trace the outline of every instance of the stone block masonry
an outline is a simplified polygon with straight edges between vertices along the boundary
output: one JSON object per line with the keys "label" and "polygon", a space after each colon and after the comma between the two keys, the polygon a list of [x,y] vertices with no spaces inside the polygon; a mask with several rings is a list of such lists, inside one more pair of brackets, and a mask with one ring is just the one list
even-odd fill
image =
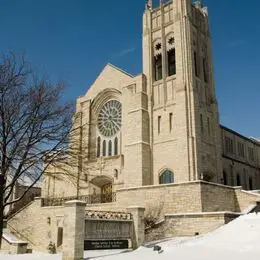
{"label": "stone block masonry", "polygon": [[206,213],[198,213],[176,214],[169,214],[165,215],[164,221],[162,221],[156,225],[153,229],[146,230],[145,239],[146,242],[151,241],[163,239],[169,237],[177,236],[178,237],[190,236],[199,235],[205,234],[214,230],[228,223],[241,215],[239,213],[221,212],[208,212]]}
{"label": "stone block masonry", "polygon": [[132,244],[134,249],[138,248],[140,246],[144,243],[144,230],[145,232],[144,216],[145,208],[143,207],[133,206],[127,208],[127,212],[132,214],[134,225],[133,224],[132,239]]}
{"label": "stone block masonry", "polygon": [[62,260],[84,260],[84,249],[85,227],[85,209],[86,203],[84,202],[78,201],[70,201],[65,203],[64,216],[64,229],[63,252],[63,256]]}
{"label": "stone block masonry", "polygon": [[[84,208],[88,210],[111,211],[116,211],[125,212],[127,208],[136,205],[145,208],[146,215],[151,211],[157,211],[159,219],[164,219],[164,215],[180,214],[180,215],[212,212],[216,213],[221,212],[235,212],[239,213],[244,212],[253,204],[260,200],[260,195],[248,192],[242,191],[240,187],[232,187],[200,181],[176,184],[146,186],[117,190],[116,202],[102,204],[88,205]],[[64,217],[67,211],[67,207],[42,207],[41,199],[39,197],[27,207],[13,215],[8,221],[8,228],[16,233],[21,235],[20,239],[28,241],[30,246],[35,250],[46,251],[50,240],[57,245],[58,237],[58,229],[64,227],[64,236],[66,232],[65,229]],[[205,230],[210,230],[211,227],[216,228],[225,222],[217,220],[212,221],[213,217],[209,219],[202,216],[198,216],[195,221],[200,228],[199,233],[205,226]],[[190,222],[194,221],[190,218],[179,218],[178,223],[182,223],[182,225],[178,224],[178,231],[174,232],[177,235],[185,231],[185,225],[191,225],[186,221]],[[196,230],[192,229],[191,236]],[[142,236],[138,234],[140,242]],[[58,247],[59,252],[62,249]],[[72,226],[76,224],[71,223]]]}

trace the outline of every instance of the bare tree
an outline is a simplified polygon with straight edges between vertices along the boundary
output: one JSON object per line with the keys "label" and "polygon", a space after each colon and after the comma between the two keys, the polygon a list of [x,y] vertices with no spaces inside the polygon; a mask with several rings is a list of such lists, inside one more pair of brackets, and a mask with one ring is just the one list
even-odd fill
{"label": "bare tree", "polygon": [[[23,57],[11,53],[0,57],[0,242],[2,237],[4,212],[6,207],[22,199],[26,194],[39,180],[49,166],[58,157],[66,151],[68,137],[71,129],[72,105],[67,103],[65,104],[61,102],[61,98],[64,88],[64,83],[53,84],[47,80],[35,75],[29,65]],[[30,180],[30,184],[26,190],[17,199],[12,199],[12,193],[17,182],[25,179]]]}

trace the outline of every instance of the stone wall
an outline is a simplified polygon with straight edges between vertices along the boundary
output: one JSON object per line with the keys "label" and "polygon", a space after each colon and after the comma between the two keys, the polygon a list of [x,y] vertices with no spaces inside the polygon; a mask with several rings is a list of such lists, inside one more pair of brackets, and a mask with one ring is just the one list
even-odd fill
{"label": "stone wall", "polygon": [[207,212],[221,212],[225,211],[234,212],[240,212],[246,209],[251,204],[256,201],[260,200],[260,195],[242,191],[240,187],[233,187],[201,181],[197,181],[195,182],[190,182],[177,184],[157,185],[125,189],[121,189],[117,191],[117,202],[112,206],[118,209],[122,209],[125,207],[138,204],[144,206],[147,212],[158,209],[162,218],[165,214],[182,213]]}
{"label": "stone wall", "polygon": [[24,244],[20,243],[10,243],[3,238],[2,241],[1,247],[1,251],[2,253],[11,254],[25,254],[27,251],[27,245],[25,242]]}
{"label": "stone wall", "polygon": [[192,214],[194,213],[188,214],[170,214],[165,216],[165,220],[157,225],[155,228],[146,231],[145,239],[147,242],[150,241],[176,236],[180,237],[185,236],[192,236],[196,235],[205,234],[214,230],[228,223],[240,215],[238,214],[234,214],[222,212],[216,213],[200,213]]}
{"label": "stone wall", "polygon": [[235,212],[236,212],[235,195],[235,189],[232,187],[221,185],[210,183],[205,182],[201,183],[201,192],[202,208],[202,212],[228,211]]}
{"label": "stone wall", "polygon": [[165,237],[178,236],[193,236],[197,234],[204,234],[212,231],[220,227],[234,219],[240,215],[225,213],[219,213],[212,213],[192,214],[188,214],[178,215],[180,214],[172,215],[166,215],[166,227],[168,224],[168,228],[165,232]]}
{"label": "stone wall", "polygon": [[175,184],[145,186],[126,189],[119,189],[116,194],[116,202],[101,204],[90,204],[85,207],[89,210],[110,211],[125,211],[126,207],[134,205],[140,205],[145,207],[147,214],[152,211],[159,211],[162,218],[166,214],[196,212],[220,212],[224,211],[235,212],[241,212],[248,208],[249,205],[256,201],[260,200],[259,194],[255,194],[248,192],[242,191],[240,187],[233,187],[201,181],[193,182]]}
{"label": "stone wall", "polygon": [[41,207],[41,199],[37,199],[27,207],[20,211],[9,219],[7,224],[7,228],[11,231],[15,233],[20,236],[20,239],[28,241],[30,246],[34,249],[42,251],[47,251],[47,247],[50,241],[56,244],[57,242],[57,231],[59,226],[63,226],[64,208],[62,207]]}
{"label": "stone wall", "polygon": [[122,211],[122,213],[125,209],[125,207],[120,207],[117,202],[113,202],[111,203],[95,204],[87,204],[86,207],[87,210],[106,211]]}
{"label": "stone wall", "polygon": [[235,197],[236,211],[241,212],[246,211],[249,207],[250,205],[254,204],[259,201],[260,201],[260,197],[259,194],[256,194],[244,191],[240,189],[236,189],[235,192]]}
{"label": "stone wall", "polygon": [[168,213],[201,212],[200,184],[196,182],[188,182],[190,183],[176,184],[172,184],[153,186],[146,186],[135,188],[124,189],[118,190],[117,195],[117,202],[120,207],[126,207],[134,205],[139,205],[145,207],[147,213],[151,210],[159,210],[161,216]]}
{"label": "stone wall", "polygon": [[[171,215],[171,217],[166,217],[168,225],[163,227],[168,229],[163,231],[159,230],[158,236],[183,235],[194,235],[195,232],[204,233],[212,230],[226,223],[227,221],[221,212],[243,212],[251,205],[260,200],[260,195],[242,191],[240,187],[235,188],[201,181],[178,184],[173,184],[153,186],[144,186],[135,188],[121,189],[117,191],[116,202],[110,203],[89,205],[85,206],[87,210],[126,212],[127,208],[133,206],[140,206],[145,208],[145,217],[150,214],[154,215],[158,221],[164,218],[165,215]],[[8,229],[22,235],[19,239],[27,240],[34,249],[46,251],[50,240],[57,245],[58,229],[63,227],[64,211],[64,207],[41,207],[41,199],[36,199],[33,203],[18,212],[8,220]],[[219,215],[210,214],[212,212],[218,213]]]}

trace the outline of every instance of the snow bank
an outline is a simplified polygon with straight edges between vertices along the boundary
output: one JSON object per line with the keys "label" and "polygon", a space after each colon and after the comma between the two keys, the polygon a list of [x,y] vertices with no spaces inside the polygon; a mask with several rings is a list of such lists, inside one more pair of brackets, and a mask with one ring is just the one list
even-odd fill
{"label": "snow bank", "polygon": [[180,239],[182,240],[175,239],[158,243],[162,248],[163,252],[159,254],[151,248],[142,247],[133,252],[110,257],[101,257],[96,259],[120,259],[124,260],[131,259],[137,260],[142,259],[158,259],[171,260],[175,259],[180,260],[220,260],[228,260],[232,259],[241,260],[260,260],[260,214],[251,214],[249,215],[242,216],[215,231],[203,236],[195,237],[187,239]]}
{"label": "snow bank", "polygon": [[32,254],[16,255],[0,254],[0,260],[62,260],[62,256],[61,254],[57,254],[53,255],[41,253],[40,252],[36,252]]}
{"label": "snow bank", "polygon": [[[215,231],[203,236],[187,238],[177,238],[161,241],[155,244],[162,246],[163,252],[159,253],[153,250],[152,244],[140,248],[130,253],[126,253],[121,251],[85,251],[85,259],[126,260],[130,259],[137,260],[153,259],[174,260],[174,259],[179,260],[226,260],[234,259],[239,260],[260,260],[260,214],[251,214],[249,215],[242,216]],[[37,253],[32,255],[10,256],[0,254],[0,260],[61,260],[62,258],[60,254],[56,255],[46,255]]]}

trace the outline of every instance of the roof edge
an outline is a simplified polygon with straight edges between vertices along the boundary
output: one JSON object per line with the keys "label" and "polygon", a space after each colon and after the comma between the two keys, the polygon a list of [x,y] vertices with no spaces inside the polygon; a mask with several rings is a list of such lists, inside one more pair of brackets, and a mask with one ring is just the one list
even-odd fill
{"label": "roof edge", "polygon": [[108,66],[110,66],[115,69],[119,71],[132,78],[133,78],[135,77],[131,74],[116,66],[110,63],[107,63],[105,67]]}
{"label": "roof edge", "polygon": [[260,147],[260,143],[255,140],[251,139],[250,138],[243,135],[233,130],[232,129],[220,124],[220,128],[221,128],[238,136],[241,138],[246,139],[248,141],[249,141],[254,144]]}

